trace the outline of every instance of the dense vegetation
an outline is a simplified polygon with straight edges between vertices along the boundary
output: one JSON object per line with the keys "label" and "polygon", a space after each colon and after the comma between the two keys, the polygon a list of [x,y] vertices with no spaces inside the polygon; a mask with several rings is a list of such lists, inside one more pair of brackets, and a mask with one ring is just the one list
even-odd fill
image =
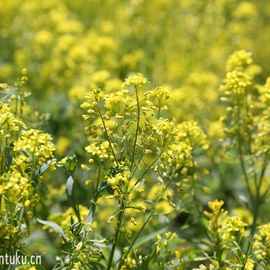
{"label": "dense vegetation", "polygon": [[270,269],[270,178],[269,174],[270,148],[270,51],[270,39],[270,6],[267,0],[151,0],[45,0],[0,0],[0,254],[42,255],[42,265],[0,265],[0,269],[37,270],[41,269],[68,270],[257,270]]}

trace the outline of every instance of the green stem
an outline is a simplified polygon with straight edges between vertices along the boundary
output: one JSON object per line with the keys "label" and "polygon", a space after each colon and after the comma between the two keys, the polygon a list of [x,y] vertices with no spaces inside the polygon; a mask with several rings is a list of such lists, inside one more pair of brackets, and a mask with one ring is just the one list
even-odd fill
{"label": "green stem", "polygon": [[120,210],[118,216],[117,222],[117,226],[115,235],[112,247],[110,254],[108,263],[107,270],[110,270],[112,266],[115,250],[119,239],[122,223],[123,222],[124,212],[125,207],[123,202],[122,200]]}
{"label": "green stem", "polygon": [[240,142],[238,142],[239,148],[239,153],[240,165],[243,173],[246,186],[248,193],[249,196],[251,201],[252,201],[252,193],[247,172],[244,159],[242,151],[242,146],[241,148]]}
{"label": "green stem", "polygon": [[144,229],[151,219],[153,215],[153,211],[150,212],[152,213],[150,213],[145,221],[137,233],[134,237],[127,251],[122,257],[120,260],[120,262],[118,268],[120,270],[122,265],[124,261],[128,256],[129,254],[132,250],[136,242],[142,233]]}
{"label": "green stem", "polygon": [[118,162],[113,146],[112,142],[107,129],[104,118],[99,110],[97,110],[100,117],[102,121],[102,123],[105,133],[106,138],[108,142],[116,164],[118,164]]}
{"label": "green stem", "polygon": [[253,245],[253,241],[256,230],[257,224],[257,220],[259,216],[259,213],[260,207],[264,198],[264,194],[262,197],[261,194],[261,187],[265,173],[268,164],[267,162],[267,158],[265,157],[261,171],[259,181],[257,186],[256,184],[256,191],[254,204],[253,209],[254,214],[253,221],[251,227],[248,245],[245,255],[245,259],[242,268],[242,270],[246,270],[245,269],[247,263],[248,257],[251,251]]}
{"label": "green stem", "polygon": [[250,234],[249,238],[250,238],[247,249],[245,253],[245,259],[242,267],[241,270],[245,270],[246,265],[247,263],[248,257],[252,248],[253,245],[252,244],[256,229],[256,226],[259,213],[259,204],[255,207],[254,212],[254,216],[253,221],[251,227]]}
{"label": "green stem", "polygon": [[101,172],[101,168],[99,165],[97,175],[97,179],[96,188],[94,196],[94,200],[91,201],[92,207],[91,216],[92,214],[92,220],[93,220],[95,215],[96,209],[96,205],[99,195],[99,190],[100,180]]}
{"label": "green stem", "polygon": [[138,94],[138,90],[136,86],[135,88],[136,98],[137,114],[137,120],[135,136],[133,147],[131,162],[131,170],[133,167],[135,158],[136,148],[136,147],[138,136],[140,124],[140,103]]}
{"label": "green stem", "polygon": [[[137,233],[134,237],[126,253],[121,257],[120,262],[118,268],[118,270],[120,270],[122,265],[124,261],[132,250],[136,242],[144,230],[146,226],[149,222],[154,214],[155,208],[153,207],[150,211],[150,212],[144,223],[141,227]],[[159,196],[154,200],[154,203],[157,203],[162,197],[167,190],[170,184],[169,180],[168,182],[164,188],[163,192],[161,192]]]}

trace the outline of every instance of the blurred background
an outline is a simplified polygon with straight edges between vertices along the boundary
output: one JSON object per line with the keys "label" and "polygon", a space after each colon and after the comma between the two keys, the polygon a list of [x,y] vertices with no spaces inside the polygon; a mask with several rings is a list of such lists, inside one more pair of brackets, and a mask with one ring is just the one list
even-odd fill
{"label": "blurred background", "polygon": [[[235,204],[235,198],[241,194],[241,188],[235,180],[241,174],[230,161],[224,159],[223,153],[218,152],[220,125],[219,120],[225,110],[220,104],[219,88],[226,71],[226,61],[230,54],[239,49],[245,49],[253,54],[258,82],[264,82],[269,72],[270,58],[270,6],[268,0],[150,0],[48,0],[44,1],[28,0],[0,0],[0,82],[12,84],[19,78],[22,69],[27,69],[28,82],[27,88],[31,94],[29,105],[29,121],[33,125],[49,132],[55,140],[58,159],[75,153],[80,162],[86,161],[84,149],[86,143],[82,122],[80,105],[90,88],[97,87],[109,91],[113,91],[121,86],[124,79],[130,74],[136,72],[143,73],[151,82],[153,86],[164,85],[169,86],[171,98],[168,105],[170,116],[180,122],[184,120],[196,120],[211,140],[212,145],[207,161],[203,161],[210,173],[202,180],[208,190],[208,195],[202,198],[203,203],[214,197],[223,198],[233,208]],[[49,208],[65,207],[67,203],[65,192],[65,179],[63,171],[56,171],[49,185],[48,202]],[[87,204],[88,194],[83,185],[78,184],[78,197],[82,204]],[[88,176],[78,167],[77,173],[78,179],[86,180]],[[50,246],[49,242],[54,240],[44,237],[41,249]],[[34,234],[29,241],[36,244]],[[51,254],[57,253],[52,247]]]}

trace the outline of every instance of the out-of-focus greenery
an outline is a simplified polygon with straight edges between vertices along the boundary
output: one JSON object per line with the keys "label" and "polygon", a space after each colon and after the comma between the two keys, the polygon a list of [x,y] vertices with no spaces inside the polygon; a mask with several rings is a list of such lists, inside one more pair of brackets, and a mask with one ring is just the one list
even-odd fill
{"label": "out-of-focus greenery", "polygon": [[[0,254],[19,252],[26,255],[43,254],[43,266],[13,266],[8,269],[57,269],[62,270],[113,269],[117,270],[136,269],[250,270],[270,269],[269,176],[268,168],[270,147],[270,82],[268,78],[270,58],[270,6],[267,0],[102,0],[0,0]],[[7,269],[6,265],[0,265],[0,269]]]}

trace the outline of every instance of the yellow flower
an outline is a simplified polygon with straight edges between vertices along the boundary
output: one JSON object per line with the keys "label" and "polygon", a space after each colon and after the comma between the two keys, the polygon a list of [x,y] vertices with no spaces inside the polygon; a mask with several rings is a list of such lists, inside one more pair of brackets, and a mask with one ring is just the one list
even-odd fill
{"label": "yellow flower", "polygon": [[134,74],[129,76],[125,81],[123,87],[132,87],[130,86],[136,87],[140,87],[144,86],[147,82],[147,80],[143,75],[139,73],[140,74]]}
{"label": "yellow flower", "polygon": [[14,145],[14,150],[17,155],[17,160],[19,165],[23,165],[23,162],[30,163],[36,163],[41,165],[52,159],[54,155],[55,147],[52,141],[52,137],[48,134],[35,129],[28,129],[30,130],[23,131],[19,138]]}
{"label": "yellow flower", "polygon": [[231,55],[228,61],[227,62],[227,66],[226,68],[228,72],[230,72],[236,70],[244,70],[253,63],[252,55],[251,53],[244,50],[240,50]]}
{"label": "yellow flower", "polygon": [[4,104],[0,102],[0,140],[3,136],[7,139],[14,139],[21,129],[25,128],[25,124],[15,116],[9,104]]}
{"label": "yellow flower", "polygon": [[245,95],[249,89],[251,87],[252,83],[251,79],[247,74],[240,71],[235,70],[228,73],[227,73],[224,86],[224,89],[229,95],[231,91],[231,93],[237,96]]}
{"label": "yellow flower", "polygon": [[260,261],[264,261],[269,262],[270,260],[270,251],[269,253],[270,247],[270,224],[265,224],[260,226],[259,227],[257,232],[255,235],[255,240],[253,246],[254,252],[256,256],[256,258]]}
{"label": "yellow flower", "polygon": [[210,209],[211,210],[215,213],[221,212],[220,211],[224,203],[223,201],[215,200],[208,202],[208,205]]}

